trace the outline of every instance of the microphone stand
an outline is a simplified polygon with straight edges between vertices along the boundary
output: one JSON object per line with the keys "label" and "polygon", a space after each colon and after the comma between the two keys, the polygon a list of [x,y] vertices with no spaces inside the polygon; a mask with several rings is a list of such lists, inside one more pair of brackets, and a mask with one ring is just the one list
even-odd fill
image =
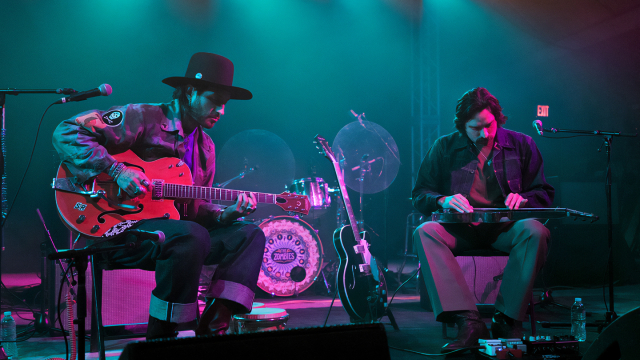
{"label": "microphone stand", "polygon": [[610,309],[606,312],[604,322],[597,327],[600,331],[607,326],[617,318],[614,308],[614,276],[613,235],[612,212],[612,188],[611,165],[611,146],[613,137],[636,137],[638,133],[626,133],[597,130],[584,130],[545,128],[542,130],[554,133],[568,133],[601,136],[603,137],[603,144],[605,148],[607,157],[605,183],[607,207],[607,220],[608,230],[607,228],[609,252],[608,258],[609,278],[609,287]]}
{"label": "microphone stand", "polygon": [[69,88],[47,89],[22,89],[11,88],[7,89],[0,89],[0,114],[2,125],[1,123],[0,136],[0,173],[1,177],[0,190],[0,282],[2,282],[2,278],[1,263],[2,253],[5,249],[4,242],[4,227],[8,211],[7,192],[6,157],[6,126],[5,111],[6,95],[12,95],[16,96],[20,94],[43,94],[47,93],[58,94],[63,94],[67,95],[75,93],[77,92],[73,89]]}

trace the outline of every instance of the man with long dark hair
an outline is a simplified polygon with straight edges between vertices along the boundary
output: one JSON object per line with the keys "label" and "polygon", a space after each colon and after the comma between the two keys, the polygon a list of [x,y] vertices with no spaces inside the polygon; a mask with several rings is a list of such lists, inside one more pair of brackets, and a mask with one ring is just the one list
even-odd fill
{"label": "man with long dark hair", "polygon": [[[468,91],[458,100],[454,122],[457,131],[436,140],[423,161],[412,194],[414,207],[427,216],[438,209],[448,209],[463,213],[472,213],[474,208],[496,208],[549,207],[553,200],[554,190],[544,179],[542,157],[531,137],[502,128],[507,120],[497,99],[484,88],[479,87]],[[538,221],[530,219],[496,224],[444,224],[429,221],[421,225],[413,235],[436,320],[442,322],[455,322],[459,327],[457,339],[441,348],[445,352],[476,345],[479,338],[489,338],[490,334],[475,305],[475,298],[470,291],[455,257],[461,251],[480,248],[493,248],[510,254],[497,299],[491,329],[494,338],[521,338],[522,326],[535,277],[546,259],[549,231]]]}
{"label": "man with long dark hair", "polygon": [[[112,177],[120,188],[132,198],[149,196],[151,180],[139,169],[117,161],[112,155],[131,150],[144,161],[152,161],[166,157],[178,157],[190,168],[194,186],[212,187],[215,170],[215,154],[213,141],[203,129],[211,129],[224,113],[225,105],[229,99],[247,100],[253,98],[250,91],[232,85],[234,66],[226,57],[208,53],[196,53],[191,58],[185,76],[168,77],[162,82],[175,88],[172,102],[160,104],[133,104],[113,107],[107,111],[89,110],[61,123],[54,132],[53,143],[62,160],[80,184],[104,172]],[[202,199],[176,205],[181,215],[181,220],[153,219],[120,223],[105,233],[111,235],[133,227],[140,230],[161,231],[167,236],[164,243],[145,241],[137,248],[120,251],[106,255],[108,261],[121,267],[155,270],[156,288],[152,291],[147,339],[177,336],[177,324],[195,320],[198,311],[197,298],[199,278],[203,265],[219,264],[206,294],[207,302],[195,334],[223,333],[229,326],[231,315],[251,311],[265,244],[265,236],[257,225],[236,220],[255,211],[256,201],[254,195],[241,193],[234,205],[223,208]]]}

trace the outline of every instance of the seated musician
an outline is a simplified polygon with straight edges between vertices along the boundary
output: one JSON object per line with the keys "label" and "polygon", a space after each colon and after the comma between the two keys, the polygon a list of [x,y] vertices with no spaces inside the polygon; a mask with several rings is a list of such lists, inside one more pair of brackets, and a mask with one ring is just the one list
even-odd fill
{"label": "seated musician", "polygon": [[[62,160],[79,181],[85,181],[103,172],[112,177],[120,188],[130,196],[150,196],[150,179],[139,169],[117,162],[112,155],[131,150],[146,162],[165,157],[179,157],[191,170],[194,185],[210,187],[214,180],[215,160],[214,143],[204,129],[211,129],[224,113],[225,105],[229,99],[248,100],[253,96],[248,90],[232,86],[233,66],[231,61],[221,56],[207,53],[195,53],[191,59],[184,77],[169,77],[162,81],[175,88],[171,102],[155,104],[133,104],[113,107],[108,111],[89,110],[61,123],[54,132],[53,143]],[[147,339],[177,336],[176,325],[194,320],[198,312],[197,297],[200,275],[203,265],[219,264],[206,294],[207,302],[195,334],[221,333],[228,328],[231,315],[251,311],[265,244],[265,236],[260,228],[252,224],[235,220],[254,211],[257,203],[254,194],[241,194],[233,205],[223,208],[202,200],[195,200],[185,204],[176,204],[183,220],[148,219],[132,224],[128,222],[119,224],[106,234],[113,235],[129,227],[150,231],[162,231],[166,237],[164,244],[145,240],[139,248],[123,250],[105,255],[109,261],[122,267],[155,270],[156,286],[152,292]]]}
{"label": "seated musician", "polygon": [[[476,208],[495,208],[550,207],[555,191],[545,180],[543,173],[543,161],[540,153],[531,137],[502,128],[507,119],[497,99],[484,88],[479,87],[468,91],[458,100],[454,122],[457,131],[437,139],[422,162],[412,194],[413,206],[426,216],[439,209],[449,209],[454,212],[469,213]],[[415,231],[413,238],[417,248],[424,278],[436,320],[440,322],[455,322],[458,326],[458,338],[442,347],[443,352],[476,345],[479,338],[490,338],[490,334],[477,309],[473,295],[454,256],[462,251],[489,247],[509,254],[496,304],[491,329],[494,338],[518,338],[522,336],[522,321],[525,317],[535,277],[545,262],[550,231],[537,221],[528,219],[519,221],[491,224],[443,224],[429,221],[423,224]]]}

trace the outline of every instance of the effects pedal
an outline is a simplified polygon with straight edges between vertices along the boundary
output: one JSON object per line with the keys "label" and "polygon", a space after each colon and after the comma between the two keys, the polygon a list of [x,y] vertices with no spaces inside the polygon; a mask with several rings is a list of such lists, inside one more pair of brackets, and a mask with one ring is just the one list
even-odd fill
{"label": "effects pedal", "polygon": [[508,359],[508,353],[510,353],[517,358],[521,358],[522,354],[526,352],[526,346],[522,340],[517,338],[511,338],[507,339],[503,338],[496,339],[480,339],[478,344],[482,347],[479,351],[489,356],[495,356],[499,359]]}

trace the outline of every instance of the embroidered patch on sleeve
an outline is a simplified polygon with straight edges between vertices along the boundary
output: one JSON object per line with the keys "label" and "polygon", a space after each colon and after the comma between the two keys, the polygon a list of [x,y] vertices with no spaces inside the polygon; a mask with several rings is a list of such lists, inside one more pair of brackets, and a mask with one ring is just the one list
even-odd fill
{"label": "embroidered patch on sleeve", "polygon": [[102,120],[100,116],[97,112],[93,112],[77,117],[75,120],[76,123],[81,126],[92,132],[96,132],[97,129],[102,129],[106,127],[106,124]]}
{"label": "embroidered patch on sleeve", "polygon": [[108,126],[115,126],[119,125],[122,121],[124,117],[123,113],[119,110],[113,110],[104,114],[102,117],[103,122]]}

